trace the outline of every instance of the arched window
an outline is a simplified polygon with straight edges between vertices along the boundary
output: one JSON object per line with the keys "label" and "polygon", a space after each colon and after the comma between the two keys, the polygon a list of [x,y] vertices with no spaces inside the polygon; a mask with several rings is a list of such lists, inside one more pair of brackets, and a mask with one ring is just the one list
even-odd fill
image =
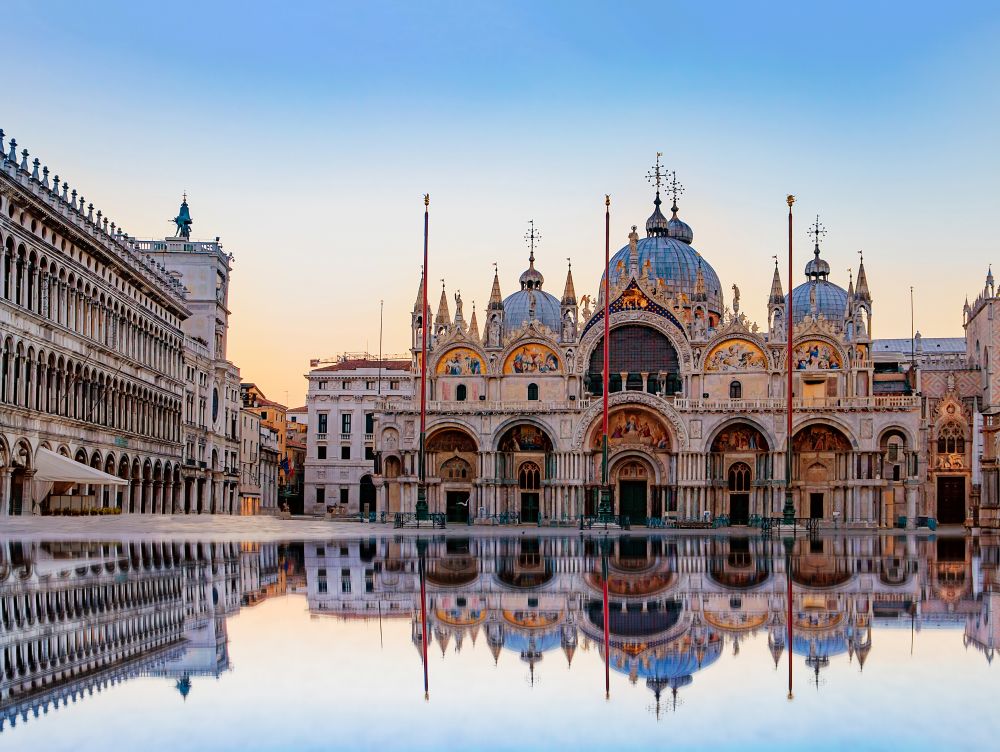
{"label": "arched window", "polygon": [[731,492],[750,492],[751,471],[749,466],[745,463],[740,462],[732,465],[729,470],[728,477],[728,490]]}
{"label": "arched window", "polygon": [[964,454],[965,450],[965,443],[964,430],[958,423],[953,421],[946,424],[939,430],[937,442],[937,454]]}
{"label": "arched window", "polygon": [[520,490],[538,490],[540,487],[540,468],[535,462],[526,462],[521,465],[518,474],[518,485]]}
{"label": "arched window", "polygon": [[539,399],[538,386],[536,383],[529,383],[527,389],[527,399],[530,401],[536,401]]}
{"label": "arched window", "polygon": [[445,462],[441,467],[440,477],[444,479],[455,480],[461,480],[468,479],[470,475],[470,467],[468,463],[461,458],[455,457]]}
{"label": "arched window", "polygon": [[730,383],[729,390],[729,395],[730,399],[742,399],[742,386],[740,381],[735,380]]}
{"label": "arched window", "polygon": [[456,389],[456,401],[467,401],[467,387],[463,384],[459,384]]}

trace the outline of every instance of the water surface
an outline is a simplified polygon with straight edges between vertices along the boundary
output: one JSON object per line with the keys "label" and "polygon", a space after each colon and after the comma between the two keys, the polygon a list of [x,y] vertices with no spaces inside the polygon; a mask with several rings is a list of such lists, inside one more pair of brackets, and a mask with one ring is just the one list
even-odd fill
{"label": "water surface", "polygon": [[991,664],[1000,629],[1000,543],[994,539],[863,536],[788,541],[732,537],[534,537],[526,534],[508,538],[373,538],[296,543],[58,542],[5,541],[0,548],[0,748],[31,750],[86,749],[446,749],[640,748],[843,749],[991,749],[1000,727],[995,710],[997,675]]}

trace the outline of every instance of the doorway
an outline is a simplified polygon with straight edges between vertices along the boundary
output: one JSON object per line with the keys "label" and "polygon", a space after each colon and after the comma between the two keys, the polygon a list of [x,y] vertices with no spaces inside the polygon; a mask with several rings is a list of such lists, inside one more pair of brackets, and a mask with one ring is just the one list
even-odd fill
{"label": "doorway", "polygon": [[964,524],[966,519],[965,498],[965,478],[961,476],[943,476],[937,478],[937,519],[940,524]]}
{"label": "doorway", "polygon": [[537,524],[539,520],[539,494],[536,492],[526,492],[522,491],[520,495],[520,519],[521,523],[526,523]]}
{"label": "doorway", "polygon": [[620,499],[619,510],[621,515],[629,518],[630,524],[645,524],[647,515],[647,484],[645,480],[621,480],[620,485]]}
{"label": "doorway", "polygon": [[809,497],[810,501],[810,519],[824,519],[824,493],[810,493]]}
{"label": "doorway", "polygon": [[730,525],[749,525],[749,494],[745,493],[730,493]]}
{"label": "doorway", "polygon": [[448,491],[446,494],[446,516],[448,522],[461,523],[468,523],[469,513],[469,492],[461,491]]}

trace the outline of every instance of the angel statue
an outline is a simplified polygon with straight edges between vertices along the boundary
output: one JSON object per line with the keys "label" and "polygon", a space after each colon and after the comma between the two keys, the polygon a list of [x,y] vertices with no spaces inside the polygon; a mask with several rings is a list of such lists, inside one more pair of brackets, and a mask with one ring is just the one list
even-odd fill
{"label": "angel statue", "polygon": [[456,309],[455,319],[463,319],[463,302],[461,296],[460,291],[457,291],[454,296]]}
{"label": "angel statue", "polygon": [[582,313],[584,320],[588,320],[591,316],[591,310],[590,305],[593,298],[589,294],[582,296],[581,301],[582,309]]}
{"label": "angel statue", "polygon": [[734,317],[739,314],[740,296],[740,291],[737,285],[734,283],[732,287],[734,297],[733,300],[733,309]]}

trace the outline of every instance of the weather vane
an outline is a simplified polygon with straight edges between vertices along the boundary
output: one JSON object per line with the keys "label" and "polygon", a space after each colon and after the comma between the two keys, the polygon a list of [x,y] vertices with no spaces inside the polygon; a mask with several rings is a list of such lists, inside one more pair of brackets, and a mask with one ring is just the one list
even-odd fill
{"label": "weather vane", "polygon": [[814,240],[815,248],[818,250],[821,240],[826,234],[826,230],[819,220],[819,215],[817,214],[814,224],[807,230],[807,234]]}
{"label": "weather vane", "polygon": [[678,196],[684,194],[684,186],[677,180],[675,171],[670,171],[670,179],[668,186],[672,195],[673,207],[672,211],[677,211],[677,202]]}
{"label": "weather vane", "polygon": [[863,266],[863,250],[859,249],[858,252],[860,258],[860,262]]}
{"label": "weather vane", "polygon": [[541,237],[540,233],[535,229],[534,220],[529,220],[530,229],[524,236],[525,242],[529,243],[532,257],[534,254],[535,244],[540,241]]}
{"label": "weather vane", "polygon": [[660,159],[664,154],[661,152],[656,152],[656,159],[655,166],[647,173],[646,177],[649,182],[655,186],[657,192],[658,194],[663,183],[664,172],[662,168],[661,169]]}

